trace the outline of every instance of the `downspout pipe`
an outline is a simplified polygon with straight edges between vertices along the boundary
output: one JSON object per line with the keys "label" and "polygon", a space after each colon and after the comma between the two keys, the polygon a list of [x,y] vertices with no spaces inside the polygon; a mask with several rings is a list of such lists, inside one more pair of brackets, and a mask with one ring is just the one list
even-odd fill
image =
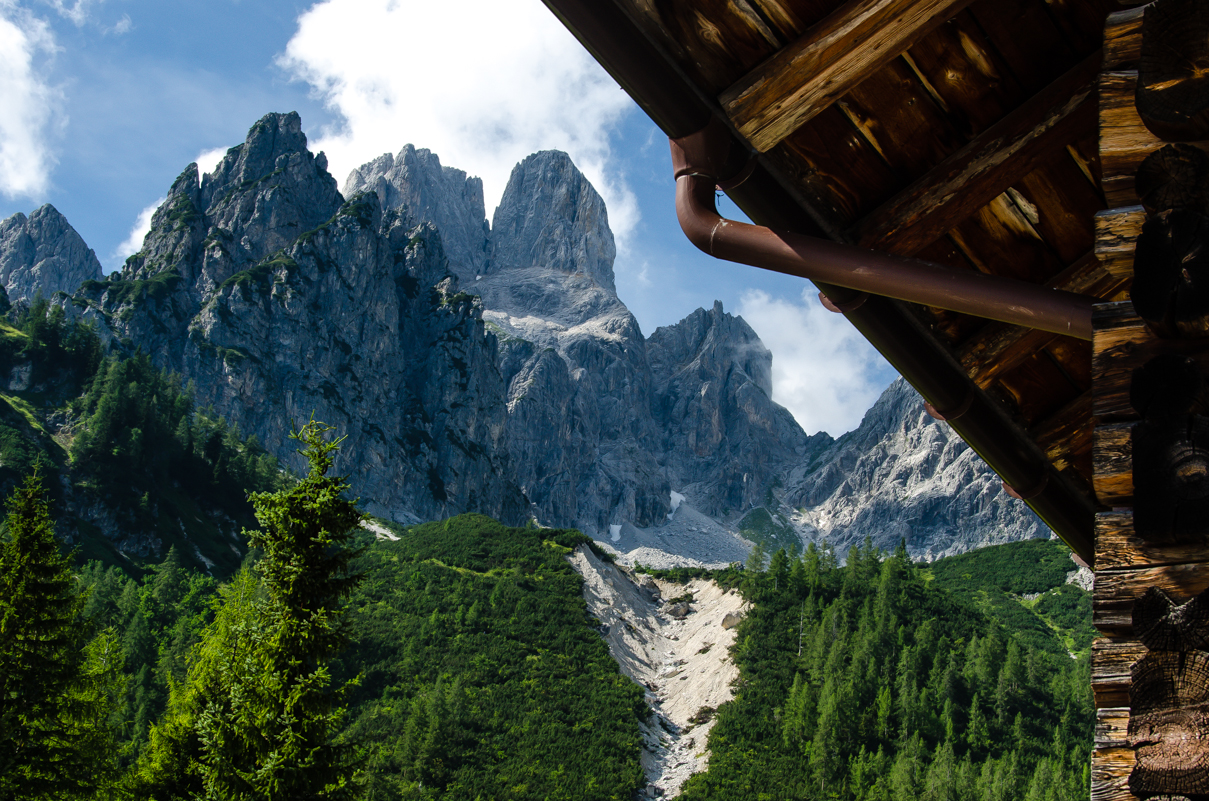
{"label": "downspout pipe", "polygon": [[809,236],[729,220],[718,215],[715,204],[715,187],[736,185],[744,179],[744,166],[732,152],[729,131],[715,118],[705,128],[689,136],[670,140],[676,183],[676,211],[682,229],[692,243],[710,256],[863,292],[1091,341],[1093,298],[1087,296],[969,270],[960,270]]}

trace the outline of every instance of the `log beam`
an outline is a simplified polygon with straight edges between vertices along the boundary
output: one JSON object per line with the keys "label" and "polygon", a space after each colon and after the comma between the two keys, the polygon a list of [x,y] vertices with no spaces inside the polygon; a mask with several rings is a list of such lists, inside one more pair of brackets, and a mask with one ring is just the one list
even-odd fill
{"label": "log beam", "polygon": [[767,152],[828,106],[943,23],[960,13],[972,0],[850,0],[721,94],[719,101],[737,129],[758,151]]}
{"label": "log beam", "polygon": [[[956,355],[962,366],[980,388],[987,389],[1001,376],[1059,337],[1046,332],[1005,323],[992,322],[982,327],[961,346]],[[1089,252],[1076,261],[1045,285],[1051,288],[1113,300],[1127,281],[1110,273],[1101,265],[1094,252]]]}
{"label": "log beam", "polygon": [[1097,51],[894,197],[859,222],[851,233],[851,239],[864,247],[912,256],[1008,189],[1015,182],[1032,171],[1051,152],[1095,130],[1097,112],[1093,92],[1102,54]]}

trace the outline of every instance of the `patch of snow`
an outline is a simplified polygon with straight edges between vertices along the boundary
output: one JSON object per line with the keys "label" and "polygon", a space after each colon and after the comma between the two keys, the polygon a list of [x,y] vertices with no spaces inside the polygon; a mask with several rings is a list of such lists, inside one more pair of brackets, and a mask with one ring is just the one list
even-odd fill
{"label": "patch of snow", "polygon": [[622,526],[619,524],[611,524],[609,527],[611,541],[615,543],[620,541],[621,537],[621,532]]}
{"label": "patch of snow", "polygon": [[367,519],[362,522],[361,528],[375,534],[378,540],[398,541],[400,538],[389,529],[375,521]]}

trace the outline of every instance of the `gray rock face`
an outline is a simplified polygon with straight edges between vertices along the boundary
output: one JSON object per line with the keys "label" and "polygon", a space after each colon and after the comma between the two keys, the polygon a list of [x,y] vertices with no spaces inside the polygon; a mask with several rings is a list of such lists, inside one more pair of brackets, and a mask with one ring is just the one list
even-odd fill
{"label": "gray rock face", "polygon": [[100,280],[103,275],[102,268],[94,253],[64,217],[51,204],[45,204],[27,216],[18,213],[0,223],[0,280],[11,302],[31,301],[39,294],[48,299],[57,292],[72,294],[87,280]]}
{"label": "gray rock face", "polygon": [[1002,488],[1000,479],[947,424],[934,420],[924,411],[922,398],[903,379],[896,380],[866,414],[860,426],[808,461],[802,462],[787,473],[782,498],[795,525],[808,536],[826,538],[842,557],[851,545],[859,545],[867,535],[882,549],[892,550],[903,537],[912,557],[933,559],[999,543],[1045,536],[1048,530],[1023,502],[1010,498]]}
{"label": "gray rock face", "polygon": [[657,329],[650,337],[647,348],[655,381],[656,417],[661,432],[664,461],[672,485],[688,497],[695,507],[713,516],[723,516],[764,504],[769,489],[790,466],[809,460],[833,442],[826,433],[808,437],[786,409],[772,401],[771,355],[744,319],[725,313],[719,301],[710,311],[699,309],[675,325]]}
{"label": "gray rock face", "polygon": [[395,156],[385,154],[350,173],[343,187],[343,195],[350,198],[362,192],[375,192],[383,209],[400,209],[413,219],[433,223],[440,234],[450,269],[464,285],[470,285],[485,271],[489,252],[489,227],[485,216],[482,181],[477,177],[470,177],[462,170],[442,166],[437,155],[426,149],[417,149],[408,144]]}
{"label": "gray rock face", "polygon": [[[615,248],[603,200],[564,152],[542,152],[529,157],[515,167],[488,234],[471,223],[482,220],[481,184],[460,171],[442,168],[434,155],[408,148],[392,159],[388,154],[355,170],[344,186],[372,188],[387,205],[437,225],[449,254],[461,254],[467,290],[481,297],[484,318],[499,339],[499,367],[507,387],[507,443],[514,474],[542,524],[576,526],[596,536],[623,522],[651,525],[667,516],[670,488],[651,446],[659,437],[651,409],[651,380],[644,339],[636,320],[616,295],[612,270]],[[478,261],[486,240],[491,259]]]}
{"label": "gray rock face", "polygon": [[[348,474],[370,512],[406,522],[475,510],[515,524],[532,515],[545,525],[574,526],[628,550],[644,536],[666,551],[695,538],[726,535],[725,562],[742,556],[733,528],[756,507],[763,507],[804,539],[827,538],[841,552],[867,535],[887,550],[904,536],[913,555],[933,557],[1042,533],[1043,527],[1022,504],[1006,497],[993,473],[944,425],[925,417],[919,397],[901,381],[890,388],[857,429],[836,441],[824,433],[809,438],[771,397],[771,356],[747,323],[716,304],[646,337],[615,293],[612,268],[615,250],[603,201],[564,153],[538,153],[516,166],[490,229],[484,219],[481,183],[410,146],[365,165],[350,176],[342,198],[321,154],[309,153],[297,114],[268,114],[205,178],[191,164],[174,183],[143,245],[118,277],[85,286],[64,308],[104,322],[103,336],[149,353],[157,364],[193,380],[197,395],[296,469],[301,467],[288,431],[314,414],[347,436],[338,469]],[[673,515],[673,495],[686,502]]]}
{"label": "gray rock face", "polygon": [[195,383],[199,403],[209,404],[292,466],[302,467],[288,432],[314,415],[347,436],[337,467],[348,474],[369,511],[402,520],[429,519],[474,509],[515,523],[523,520],[527,504],[511,478],[505,439],[505,388],[496,363],[495,338],[485,331],[477,299],[458,291],[434,228],[393,211],[383,214],[376,194],[363,194],[343,203],[321,155],[310,155],[296,114],[273,114],[256,123],[243,146],[231,149],[215,173],[199,183],[195,164],[180,175],[153,221],[144,249],[120,276],[76,298],[102,313],[119,337],[130,337],[161,366],[185,374]]}

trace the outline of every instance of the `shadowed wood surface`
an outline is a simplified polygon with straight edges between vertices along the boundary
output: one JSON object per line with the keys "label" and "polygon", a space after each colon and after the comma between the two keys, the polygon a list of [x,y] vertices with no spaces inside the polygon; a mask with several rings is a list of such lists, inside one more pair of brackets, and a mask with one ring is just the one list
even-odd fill
{"label": "shadowed wood surface", "polygon": [[[1131,434],[1133,423],[1123,423],[1097,427],[1094,431],[1093,442],[1094,485],[1098,501],[1106,507],[1120,507],[1132,505],[1134,490]],[[1097,542],[1097,567],[1103,567],[1101,544]]]}
{"label": "shadowed wood surface", "polygon": [[1151,587],[1135,604],[1133,618],[1135,634],[1145,647],[1153,651],[1178,651],[1205,650],[1209,645],[1209,598],[1201,594],[1181,604],[1174,601],[1158,587]]}
{"label": "shadowed wood surface", "polygon": [[1204,368],[1209,369],[1209,353],[1205,353],[1205,343],[1195,340],[1171,340],[1158,337],[1134,312],[1132,302],[1122,301],[1097,305],[1094,313],[1095,327],[1092,370],[1095,376],[1095,385],[1093,389],[1093,413],[1102,424],[1132,420],[1138,417],[1130,401],[1129,392],[1133,371],[1157,356],[1168,353],[1186,354],[1193,358]]}
{"label": "shadowed wood surface", "polygon": [[1209,332],[1209,219],[1199,209],[1177,208],[1148,217],[1137,240],[1131,296],[1135,310],[1157,334],[1169,338],[1200,337]]}
{"label": "shadowed wood surface", "polygon": [[1064,147],[1072,132],[1094,127],[1095,104],[1091,97],[1100,57],[1096,53],[931,171],[860,222],[851,237],[863,246],[911,256],[971,215],[970,211],[990,202],[1031,171],[1047,152]]}
{"label": "shadowed wood surface", "polygon": [[[1135,103],[1137,71],[1103,72],[1098,87],[1100,102],[1100,146],[1101,164],[1104,175],[1104,189],[1109,207],[1133,205],[1139,202],[1134,185],[1134,175],[1147,156],[1166,145],[1166,141],[1157,136],[1146,127],[1138,113]],[[1195,145],[1202,149],[1209,149],[1209,143],[1196,140]]]}
{"label": "shadowed wood surface", "polygon": [[1182,602],[1209,588],[1209,553],[1202,552],[1201,561],[1167,566],[1132,569],[1097,571],[1093,605],[1093,625],[1103,633],[1118,636],[1133,636],[1133,610],[1136,600],[1156,585],[1174,599]]}
{"label": "shadowed wood surface", "polygon": [[1135,69],[1141,53],[1141,38],[1143,18],[1146,9],[1142,7],[1117,12],[1110,15],[1106,21],[1104,33],[1104,49],[1103,71],[1119,71]]}
{"label": "shadowed wood surface", "polygon": [[[824,109],[855,88],[936,27],[960,11],[971,0],[850,0],[721,95],[718,100],[737,128],[758,151],[768,151]],[[804,84],[801,76],[811,76]]]}
{"label": "shadowed wood surface", "polygon": [[1197,209],[1203,213],[1209,211],[1209,155],[1195,146],[1184,144],[1170,144],[1152,153],[1141,163],[1135,178],[1135,188],[1148,215],[1178,208]]}
{"label": "shadowed wood surface", "polygon": [[1148,129],[1166,141],[1190,141],[1209,137],[1209,6],[1202,0],[1160,0],[1148,7],[1143,19],[1141,51],[1138,66],[1139,79],[1136,97],[1138,110]]}
{"label": "shadowed wood surface", "polygon": [[1201,561],[1205,556],[1205,549],[1203,545],[1192,543],[1176,545],[1157,545],[1136,535],[1133,526],[1133,512],[1102,512],[1096,515],[1096,529],[1097,545],[1096,564],[1098,570],[1114,570],[1147,567],[1157,567]]}

